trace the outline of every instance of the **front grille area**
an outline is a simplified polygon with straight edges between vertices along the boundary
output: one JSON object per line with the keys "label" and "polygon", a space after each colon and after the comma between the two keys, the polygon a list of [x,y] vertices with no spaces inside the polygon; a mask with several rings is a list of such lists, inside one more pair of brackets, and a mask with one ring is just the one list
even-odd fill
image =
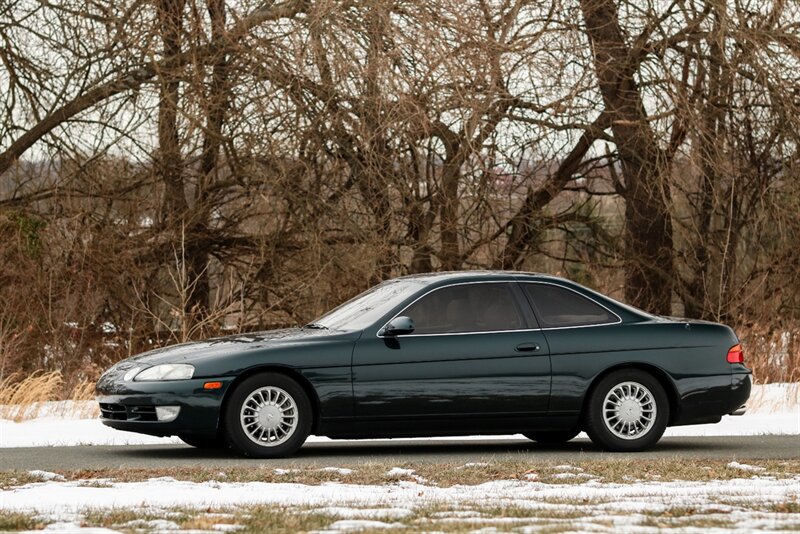
{"label": "front grille area", "polygon": [[153,422],[157,421],[155,406],[144,405],[136,406],[128,406],[116,403],[100,403],[101,418],[122,421],[132,421]]}
{"label": "front grille area", "polygon": [[127,420],[127,415],[126,410],[124,406],[120,404],[106,403],[100,403],[101,417],[105,419],[118,420]]}
{"label": "front grille area", "polygon": [[127,420],[136,421],[157,421],[156,409],[155,406],[129,406],[128,411],[129,415]]}

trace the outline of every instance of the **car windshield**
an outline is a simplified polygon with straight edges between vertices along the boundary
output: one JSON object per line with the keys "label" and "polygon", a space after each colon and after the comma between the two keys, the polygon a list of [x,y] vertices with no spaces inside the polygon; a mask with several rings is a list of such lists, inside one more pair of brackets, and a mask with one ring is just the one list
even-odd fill
{"label": "car windshield", "polygon": [[386,281],[364,292],[310,323],[310,327],[325,328],[336,330],[360,330],[371,325],[417,291],[423,287],[423,283],[416,280],[401,280]]}

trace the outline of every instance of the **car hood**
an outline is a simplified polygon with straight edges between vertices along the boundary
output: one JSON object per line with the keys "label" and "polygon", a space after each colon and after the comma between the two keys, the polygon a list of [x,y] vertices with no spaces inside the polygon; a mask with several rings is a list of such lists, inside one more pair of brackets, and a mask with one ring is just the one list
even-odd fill
{"label": "car hood", "polygon": [[194,363],[209,358],[216,358],[253,351],[285,347],[293,345],[355,340],[360,336],[361,331],[336,331],[332,330],[291,328],[226,336],[201,341],[189,342],[155,349],[130,358],[120,363],[135,364],[149,366],[165,363]]}

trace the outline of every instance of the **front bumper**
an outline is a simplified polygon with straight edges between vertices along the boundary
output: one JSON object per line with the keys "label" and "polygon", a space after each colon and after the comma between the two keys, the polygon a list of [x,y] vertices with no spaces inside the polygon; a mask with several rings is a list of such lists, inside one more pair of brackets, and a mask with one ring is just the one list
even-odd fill
{"label": "front bumper", "polygon": [[[156,382],[127,382],[120,380],[102,380],[98,382],[96,398],[101,408],[101,422],[112,428],[158,436],[166,436],[186,434],[197,435],[214,435],[217,431],[222,400],[234,377],[210,378]],[[158,421],[155,410],[156,406],[178,406],[180,410],[177,417],[171,421]],[[222,388],[207,391],[203,386],[209,381],[222,382]]]}

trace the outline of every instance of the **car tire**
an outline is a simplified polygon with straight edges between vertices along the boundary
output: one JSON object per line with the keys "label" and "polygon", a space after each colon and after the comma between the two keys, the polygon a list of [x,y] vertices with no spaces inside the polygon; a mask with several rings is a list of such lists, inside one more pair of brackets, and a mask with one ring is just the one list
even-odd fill
{"label": "car tire", "polygon": [[181,435],[177,436],[186,444],[199,449],[211,450],[220,449],[218,450],[230,448],[228,442],[223,438],[215,436],[182,435]]}
{"label": "car tire", "polygon": [[264,373],[247,378],[235,388],[226,404],[224,415],[224,427],[226,436],[231,448],[242,455],[254,458],[277,458],[292,455],[302,446],[310,433],[313,419],[312,406],[307,394],[297,382],[284,375],[272,373]]}
{"label": "car tire", "polygon": [[600,380],[590,393],[584,419],[586,432],[595,444],[608,451],[627,452],[641,451],[652,447],[662,437],[669,418],[669,404],[667,396],[659,381],[649,373],[636,369],[627,369],[614,372]]}
{"label": "car tire", "polygon": [[574,438],[580,433],[580,429],[573,429],[569,430],[537,431],[532,431],[522,434],[529,439],[545,445],[553,445],[562,444],[567,442]]}

